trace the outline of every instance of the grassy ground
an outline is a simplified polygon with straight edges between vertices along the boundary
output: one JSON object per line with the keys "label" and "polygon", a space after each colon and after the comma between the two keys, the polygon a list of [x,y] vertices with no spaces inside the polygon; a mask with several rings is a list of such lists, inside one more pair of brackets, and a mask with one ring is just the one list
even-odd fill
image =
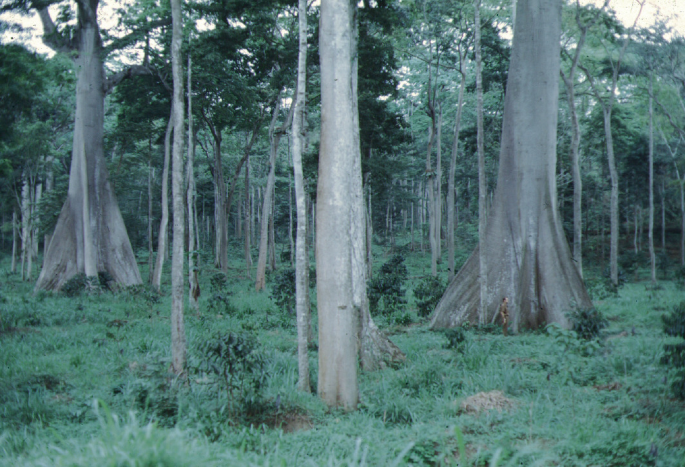
{"label": "grassy ground", "polygon": [[[405,326],[389,325],[392,320],[378,319],[408,358],[402,367],[360,375],[361,406],[356,413],[329,412],[314,396],[297,392],[295,317],[279,312],[267,294],[254,294],[251,282],[231,272],[227,284],[210,283],[211,271],[203,271],[202,316],[186,315],[190,368],[199,368],[204,361],[199,349],[217,332],[237,331],[254,334],[266,363],[265,373],[255,369],[253,381],[262,381],[261,390],[229,397],[224,386],[202,372],[192,371],[187,381],[175,381],[168,372],[170,352],[169,296],[156,297],[143,289],[71,297],[39,293],[7,271],[5,261],[0,288],[0,466],[40,466],[349,465],[594,465],[598,466],[685,465],[685,404],[673,398],[669,389],[672,376],[660,362],[664,343],[673,341],[663,334],[660,316],[685,297],[681,288],[667,281],[660,290],[649,290],[644,283],[627,284],[618,294],[595,302],[609,322],[598,349],[562,333],[529,332],[505,338],[498,332],[470,329],[462,345],[449,349],[446,334],[433,332],[412,311],[414,323]],[[410,278],[425,273],[425,258],[408,257]],[[312,348],[310,358],[316,382],[317,352]],[[488,400],[500,409],[477,411]]]}

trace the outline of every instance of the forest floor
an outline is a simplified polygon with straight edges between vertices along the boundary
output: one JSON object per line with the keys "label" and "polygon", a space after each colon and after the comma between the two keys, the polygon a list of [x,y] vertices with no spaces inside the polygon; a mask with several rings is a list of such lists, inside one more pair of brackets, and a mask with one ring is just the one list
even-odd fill
{"label": "forest floor", "polygon": [[[463,339],[450,347],[447,333],[428,331],[426,320],[415,317],[401,326],[379,316],[378,322],[408,357],[403,366],[360,375],[360,408],[354,414],[327,410],[315,395],[297,392],[295,316],[279,311],[267,293],[253,293],[253,283],[233,270],[225,283],[203,270],[201,315],[186,313],[189,359],[189,378],[178,381],[169,372],[170,353],[169,292],[159,297],[144,288],[67,296],[63,294],[32,293],[32,285],[9,273],[6,258],[0,265],[0,466],[77,466],[370,465],[524,465],[623,466],[642,465],[685,466],[685,403],[672,396],[670,385],[675,374],[660,363],[664,344],[678,341],[665,335],[660,317],[685,297],[681,286],[664,280],[659,290],[650,290],[646,282],[625,284],[618,293],[594,302],[609,322],[597,344],[589,344],[565,332],[539,330],[503,337],[499,329],[467,329]],[[238,349],[223,362],[206,356],[213,338],[229,331],[255,336],[253,358],[240,359]],[[411,278],[425,273],[424,258],[408,258]],[[315,346],[310,351],[313,386],[316,380],[317,354]],[[229,368],[227,380],[213,377],[212,368]]]}

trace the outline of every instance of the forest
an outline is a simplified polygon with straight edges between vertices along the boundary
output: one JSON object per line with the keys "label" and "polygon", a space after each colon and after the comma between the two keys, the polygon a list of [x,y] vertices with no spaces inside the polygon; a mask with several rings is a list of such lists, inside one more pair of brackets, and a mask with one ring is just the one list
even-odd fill
{"label": "forest", "polygon": [[677,27],[685,16],[645,0],[0,0],[0,466],[424,465],[429,466],[685,466],[685,38]]}

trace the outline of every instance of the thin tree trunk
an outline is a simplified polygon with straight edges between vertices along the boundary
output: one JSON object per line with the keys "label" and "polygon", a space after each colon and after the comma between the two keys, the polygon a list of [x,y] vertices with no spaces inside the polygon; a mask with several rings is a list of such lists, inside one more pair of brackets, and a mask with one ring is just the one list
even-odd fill
{"label": "thin tree trunk", "polygon": [[184,273],[185,211],[183,173],[184,115],[182,58],[181,53],[183,23],[182,25],[181,0],[171,0],[172,20],[172,42],[171,46],[173,85],[173,101],[172,110],[174,134],[173,140],[172,183],[173,213],[173,230],[172,283],[171,329],[172,355],[172,367],[175,374],[180,375],[185,372],[186,348],[186,338],[183,313],[184,305]]}
{"label": "thin tree trunk", "polygon": [[662,129],[659,128],[662,137],[671,157],[678,182],[680,194],[681,235],[680,250],[680,262],[681,266],[685,266],[685,175],[681,177],[676,157],[679,144],[682,140],[682,136],[681,136],[675,149],[672,149]]}
{"label": "thin tree trunk", "polygon": [[298,390],[311,393],[308,348],[311,330],[310,319],[309,276],[309,261],[307,249],[307,211],[302,162],[305,133],[306,66],[307,50],[307,0],[298,0],[299,42],[297,82],[292,125],[292,149],[297,225],[295,252],[296,284],[296,311],[298,346]]}
{"label": "thin tree trunk", "polygon": [[[448,182],[447,207],[447,228],[448,250],[448,280],[451,281],[456,274],[455,265],[455,181],[461,118],[464,100],[465,77],[465,73],[460,70],[460,77],[459,94],[457,106],[457,113],[455,119],[454,136],[452,148],[451,158]],[[412,248],[413,246],[413,211],[412,213]],[[463,60],[461,49],[460,51],[460,67]]]}
{"label": "thin tree trunk", "polygon": [[479,265],[481,272],[479,276],[480,298],[479,325],[485,324],[487,313],[488,296],[487,259],[487,255],[485,243],[486,237],[485,235],[487,223],[487,210],[486,203],[487,189],[485,176],[483,110],[482,66],[481,45],[480,4],[481,0],[474,0],[475,12],[475,37],[476,71],[477,115],[477,140],[479,187]]}
{"label": "thin tree trunk", "polygon": [[11,270],[12,274],[17,272],[17,264],[18,244],[17,237],[18,239],[17,228],[18,223],[17,218],[16,207],[12,213],[12,251]]}
{"label": "thin tree trunk", "polygon": [[656,285],[657,280],[656,275],[656,259],[654,245],[654,159],[654,148],[653,125],[653,109],[652,88],[652,80],[650,76],[649,89],[649,157],[649,210],[648,233],[651,279],[652,285]]}
{"label": "thin tree trunk", "polygon": [[249,155],[246,161],[245,180],[245,196],[246,202],[245,217],[245,233],[244,252],[247,278],[251,277],[252,258],[251,257],[251,226],[253,214],[253,205],[249,180],[250,165]]}
{"label": "thin tree trunk", "polygon": [[169,204],[168,199],[168,189],[169,169],[171,153],[171,137],[173,129],[174,119],[173,120],[174,110],[172,105],[170,118],[166,130],[164,148],[164,160],[162,176],[161,207],[162,211],[158,239],[157,252],[152,284],[155,289],[159,291],[161,287],[161,279],[167,247],[168,233],[168,223],[169,217],[168,208]]}
{"label": "thin tree trunk", "polygon": [[[192,67],[192,60],[189,52],[188,59],[187,79],[188,95],[188,137],[187,160],[187,199],[188,225],[188,270],[189,292],[189,306],[199,315],[199,301],[200,291],[198,275],[199,261],[199,247],[195,247],[196,238],[195,181],[194,173],[195,143],[193,128],[191,73]],[[199,231],[196,236],[199,240]]]}
{"label": "thin tree trunk", "polygon": [[436,238],[436,257],[437,263],[441,263],[442,252],[442,238],[441,234],[442,224],[442,143],[442,105],[438,106],[436,153],[436,157],[435,198],[435,228],[434,230]]}
{"label": "thin tree trunk", "polygon": [[152,154],[152,148],[151,150],[152,141],[150,137],[149,141],[149,145],[148,176],[148,282],[152,285],[154,274],[154,260],[153,237],[153,224],[152,220],[153,212],[153,204],[152,187],[153,177]]}

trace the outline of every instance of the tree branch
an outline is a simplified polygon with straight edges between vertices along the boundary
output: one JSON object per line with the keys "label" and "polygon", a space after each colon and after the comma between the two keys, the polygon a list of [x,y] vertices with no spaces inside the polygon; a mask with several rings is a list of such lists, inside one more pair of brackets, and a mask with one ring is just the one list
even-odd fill
{"label": "tree branch", "polygon": [[102,49],[105,57],[106,56],[113,51],[125,48],[141,40],[150,32],[154,29],[164,26],[169,26],[172,24],[171,17],[154,21],[150,21],[146,23],[141,27],[120,38],[113,39],[112,42]]}
{"label": "tree branch", "polygon": [[42,37],[42,42],[48,47],[57,52],[70,53],[76,50],[75,45],[58,31],[51,17],[47,7],[45,7],[38,10],[38,14],[44,30]]}
{"label": "tree branch", "polygon": [[107,77],[103,85],[103,91],[107,94],[112,91],[114,87],[126,79],[136,76],[147,75],[152,75],[153,73],[149,67],[138,65],[132,65],[119,72]]}

